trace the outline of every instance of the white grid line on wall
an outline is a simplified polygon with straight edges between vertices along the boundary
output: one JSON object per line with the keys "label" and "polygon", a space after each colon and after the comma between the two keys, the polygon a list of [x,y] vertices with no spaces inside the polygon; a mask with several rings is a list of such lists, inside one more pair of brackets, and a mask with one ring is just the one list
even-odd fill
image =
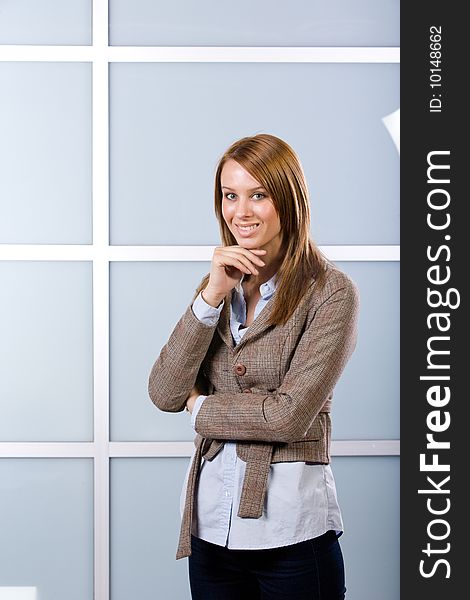
{"label": "white grid line on wall", "polygon": [[[91,442],[0,442],[0,457],[48,457],[61,458],[68,457],[93,458],[97,453],[97,443]],[[109,457],[149,457],[154,458],[167,457],[190,457],[194,447],[194,443],[190,441],[164,441],[160,442],[108,442]],[[332,456],[397,456],[400,452],[400,440],[332,440],[331,452]]]}
{"label": "white grid line on wall", "polygon": [[109,263],[106,250],[109,245],[109,65],[106,55],[108,44],[108,0],[94,0],[92,18],[93,63],[92,68],[92,176],[93,224],[93,344],[94,422],[94,600],[110,600],[110,517],[109,392]]}
{"label": "white grid line on wall", "polygon": [[[94,464],[94,600],[110,600],[109,571],[110,551],[109,540],[109,460],[113,457],[190,457],[193,446],[193,442],[110,442],[109,434],[109,263],[115,261],[210,261],[215,246],[109,246],[109,186],[108,182],[109,160],[109,64],[113,62],[188,62],[369,63],[400,63],[400,49],[395,47],[159,47],[109,46],[108,41],[108,0],[93,0],[93,46],[0,45],[0,61],[67,62],[92,62],[93,190],[93,245],[70,245],[0,244],[0,260],[93,261],[93,353],[94,375],[94,442],[0,442],[0,457],[70,457],[93,458]],[[400,261],[400,247],[395,245],[320,246],[325,255],[335,261]],[[333,440],[332,456],[398,456],[400,451],[399,440]]]}
{"label": "white grid line on wall", "polygon": [[[65,260],[70,261],[86,261],[99,260],[112,262],[123,261],[167,261],[178,262],[206,261],[210,262],[215,246],[111,246],[97,242],[93,245],[28,245],[0,244],[0,260],[41,261]],[[334,261],[400,261],[400,247],[396,245],[324,245],[319,247],[328,258]],[[98,239],[102,218],[96,214],[100,207],[96,206],[94,224],[94,239]],[[101,181],[95,181],[96,187],[95,191],[98,195],[101,189],[106,183]],[[104,207],[105,201],[102,201],[101,211]]]}
{"label": "white grid line on wall", "polygon": [[109,47],[101,40],[92,46],[54,46],[8,45],[0,46],[0,61],[93,62],[100,60],[108,62],[248,62],[277,62],[312,63],[400,63],[400,49],[395,47],[222,47],[212,46],[206,47],[148,46],[144,47],[128,46],[115,46]]}

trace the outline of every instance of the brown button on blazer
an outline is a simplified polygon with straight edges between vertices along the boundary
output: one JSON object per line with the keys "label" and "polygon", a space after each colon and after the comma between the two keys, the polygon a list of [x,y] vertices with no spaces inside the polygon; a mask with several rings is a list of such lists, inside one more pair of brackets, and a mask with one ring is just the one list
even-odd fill
{"label": "brown button on blazer", "polygon": [[201,459],[211,460],[227,440],[237,440],[237,455],[247,463],[238,516],[256,519],[262,515],[270,463],[307,461],[328,464],[330,460],[331,423],[329,414],[333,390],[356,344],[359,297],[356,285],[346,274],[330,263],[327,268],[325,285],[317,291],[314,279],[295,311],[285,325],[267,326],[275,295],[268,302],[239,343],[235,346],[230,329],[230,305],[232,293],[227,294],[218,324],[210,326],[201,323],[195,316],[190,305],[179,320],[151,370],[148,391],[151,399],[160,410],[175,412],[184,410],[187,397],[195,384],[207,395],[196,417],[196,448],[189,476],[177,559],[191,554],[191,530],[194,496]]}

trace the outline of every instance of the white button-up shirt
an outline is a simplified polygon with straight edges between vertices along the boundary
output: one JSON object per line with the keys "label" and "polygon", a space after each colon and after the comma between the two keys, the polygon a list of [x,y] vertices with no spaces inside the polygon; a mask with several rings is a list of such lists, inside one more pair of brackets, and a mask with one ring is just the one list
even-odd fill
{"label": "white button-up shirt", "polygon": [[[212,543],[232,549],[263,549],[290,545],[319,536],[331,529],[339,534],[344,529],[337,498],[335,484],[330,465],[312,464],[301,462],[274,463],[270,467],[265,505],[262,516],[257,519],[237,517],[246,464],[236,454],[236,441],[227,441],[217,455],[210,461],[203,460],[199,477],[192,530],[193,535]],[[246,305],[241,282],[235,289],[231,304],[230,327],[235,343],[239,343],[248,328],[243,326],[246,321]],[[192,310],[198,319],[207,324],[214,324],[218,321],[223,304],[217,308],[208,305],[200,293],[193,303]],[[275,292],[276,288],[276,274],[259,287],[261,297],[256,306],[254,314],[255,319]],[[198,411],[206,396],[199,396],[194,407],[191,420],[193,428]],[[189,464],[181,495],[180,510],[182,515],[190,466]]]}

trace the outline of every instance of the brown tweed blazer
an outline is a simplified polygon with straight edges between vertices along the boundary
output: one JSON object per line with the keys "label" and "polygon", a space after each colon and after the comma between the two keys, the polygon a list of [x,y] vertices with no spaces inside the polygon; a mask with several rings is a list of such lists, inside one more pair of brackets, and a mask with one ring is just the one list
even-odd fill
{"label": "brown tweed blazer", "polygon": [[179,320],[151,370],[148,389],[150,398],[162,411],[177,412],[184,410],[187,397],[195,384],[207,396],[196,418],[196,448],[189,476],[177,558],[191,555],[191,529],[195,491],[202,457],[211,461],[226,440],[237,440],[237,455],[247,463],[238,516],[246,518],[258,518],[262,515],[270,465],[276,462],[309,461],[328,464],[330,460],[331,422],[329,414],[333,390],[355,346],[357,333],[358,291],[352,280],[331,263],[327,268],[326,284],[318,291],[314,280],[286,325],[268,326],[267,321],[273,306],[274,295],[251,325],[238,345],[234,344],[230,329],[230,304],[232,292],[226,296],[218,324],[211,326],[205,325],[196,318],[190,305]]}

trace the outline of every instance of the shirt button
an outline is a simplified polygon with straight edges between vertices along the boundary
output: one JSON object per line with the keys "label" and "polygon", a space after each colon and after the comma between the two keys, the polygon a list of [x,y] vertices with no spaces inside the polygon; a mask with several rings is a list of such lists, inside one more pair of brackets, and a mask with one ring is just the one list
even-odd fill
{"label": "shirt button", "polygon": [[246,366],[240,363],[235,365],[234,370],[236,374],[241,376],[245,374],[246,372]]}
{"label": "shirt button", "polygon": [[245,393],[252,393],[252,390],[249,388],[245,389],[242,391]]}

